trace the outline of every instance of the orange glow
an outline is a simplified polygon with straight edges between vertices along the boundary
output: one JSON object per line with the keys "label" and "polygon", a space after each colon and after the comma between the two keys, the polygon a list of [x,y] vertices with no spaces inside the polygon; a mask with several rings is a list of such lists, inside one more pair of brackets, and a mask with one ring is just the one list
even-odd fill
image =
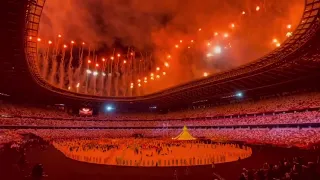
{"label": "orange glow", "polygon": [[135,85],[133,84],[135,83],[131,83],[131,86]]}
{"label": "orange glow", "polygon": [[207,56],[208,57],[212,57],[213,55],[211,53],[207,53],[206,57]]}
{"label": "orange glow", "polygon": [[49,45],[52,44],[52,41],[49,40],[48,43]]}
{"label": "orange glow", "polygon": [[99,64],[96,64],[96,67],[99,67]]}
{"label": "orange glow", "polygon": [[141,84],[139,82],[138,86],[141,87]]}
{"label": "orange glow", "polygon": [[133,86],[129,87],[132,89],[133,89]]}
{"label": "orange glow", "polygon": [[206,73],[205,71],[203,74],[204,77],[207,77],[208,75],[207,71]]}
{"label": "orange glow", "polygon": [[156,78],[159,79],[160,77],[160,75],[157,75]]}
{"label": "orange glow", "polygon": [[150,76],[153,77],[154,75],[155,74],[151,73]]}
{"label": "orange glow", "polygon": [[88,60],[89,65],[91,62],[91,60]]}
{"label": "orange glow", "polygon": [[286,36],[289,37],[291,37],[293,33],[291,32],[287,32]]}
{"label": "orange glow", "polygon": [[145,82],[147,79],[147,77],[144,77]]}
{"label": "orange glow", "polygon": [[32,40],[32,37],[30,35],[29,40]]}
{"label": "orange glow", "polygon": [[273,43],[277,43],[278,41],[278,40],[274,38],[273,41]]}
{"label": "orange glow", "polygon": [[216,54],[220,54],[221,52],[222,51],[220,46],[216,46],[214,49],[214,53]]}
{"label": "orange glow", "polygon": [[154,80],[154,77],[152,77],[149,79]]}
{"label": "orange glow", "polygon": [[144,83],[147,83],[147,80],[145,80]]}
{"label": "orange glow", "polygon": [[42,39],[38,38],[37,41],[40,42],[41,40]]}
{"label": "orange glow", "polygon": [[67,48],[67,45],[65,45],[62,47]]}
{"label": "orange glow", "polygon": [[[206,81],[205,72],[208,79],[225,71],[256,60],[264,55],[287,47],[286,42],[296,40],[296,34],[292,34],[299,24],[305,10],[304,2],[298,2],[282,3],[275,9],[275,2],[251,1],[246,4],[230,2],[224,6],[228,13],[217,7],[205,7],[214,3],[209,1],[191,2],[200,7],[183,4],[179,5],[179,13],[174,17],[176,21],[163,24],[156,22],[157,28],[144,28],[144,31],[118,33],[119,39],[126,39],[126,42],[122,42],[123,47],[116,47],[115,39],[106,35],[103,29],[97,32],[96,23],[91,25],[86,14],[78,14],[76,20],[80,23],[78,27],[74,27],[73,23],[60,23],[69,18],[70,12],[76,12],[79,7],[75,6],[59,14],[59,18],[52,22],[55,29],[50,28],[50,18],[56,19],[54,14],[42,22],[42,30],[38,34],[27,32],[23,40],[36,47],[35,52],[38,56],[37,68],[44,72],[48,82],[67,90],[69,83],[74,92],[78,81],[82,84],[79,93],[104,97],[109,95],[125,97],[145,96],[201,79]],[[93,72],[98,71],[98,82],[94,81]],[[86,69],[91,69],[90,78],[86,79]],[[129,92],[131,82],[135,83],[133,93]],[[88,30],[83,33],[73,33],[76,29],[81,30]],[[65,66],[60,66],[60,58],[64,58]],[[141,37],[147,33],[151,36],[146,39]],[[138,79],[141,80],[141,89],[138,88]],[[59,8],[57,4],[51,4],[53,8]],[[143,22],[148,27],[151,22]],[[79,73],[82,77],[72,77]],[[109,25],[117,26],[116,21]],[[143,83],[146,76],[148,83]],[[150,80],[152,73],[154,81]],[[102,77],[103,71],[107,76]],[[106,9],[107,4],[104,3],[105,7],[100,7]],[[160,75],[160,79],[157,79],[156,75]],[[41,42],[36,41],[41,37]],[[130,27],[130,23],[124,25]],[[280,15],[278,18],[273,15]],[[272,41],[276,37],[276,42]]]}
{"label": "orange glow", "polygon": [[141,81],[139,78],[138,80],[139,84]]}

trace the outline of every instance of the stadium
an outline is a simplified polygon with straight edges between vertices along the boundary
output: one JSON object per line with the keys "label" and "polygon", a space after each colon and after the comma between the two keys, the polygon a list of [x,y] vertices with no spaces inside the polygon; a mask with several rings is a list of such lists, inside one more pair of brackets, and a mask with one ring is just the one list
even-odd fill
{"label": "stadium", "polygon": [[5,0],[2,4],[1,16],[0,91],[0,179],[192,179],[239,179],[243,180],[288,179],[315,180],[320,178],[320,27],[320,0],[246,0],[242,1],[230,0],[205,0],[201,2],[173,0],[156,1],[136,0],[115,1],[83,0],[54,1],[50,0]]}

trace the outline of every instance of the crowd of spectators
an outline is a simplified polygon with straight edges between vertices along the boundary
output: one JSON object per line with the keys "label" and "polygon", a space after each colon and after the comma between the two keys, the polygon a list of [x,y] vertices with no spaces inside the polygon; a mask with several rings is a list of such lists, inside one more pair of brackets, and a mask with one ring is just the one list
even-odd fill
{"label": "crowd of spectators", "polygon": [[12,142],[21,142],[22,140],[22,136],[18,133],[14,131],[6,130],[1,130],[0,128],[0,148],[1,146],[1,145]]}
{"label": "crowd of spectators", "polygon": [[251,125],[280,124],[291,124],[316,123],[320,123],[320,93],[308,93],[296,95],[276,97],[255,102],[249,102],[237,103],[220,106],[185,111],[171,112],[167,114],[146,113],[126,114],[100,115],[96,117],[74,117],[60,110],[52,108],[37,108],[6,104],[0,104],[0,125],[9,126],[41,126],[64,127],[152,127],[157,128],[175,126],[218,126]]}
{"label": "crowd of spectators", "polygon": [[40,107],[35,107],[31,105],[20,105],[16,104],[2,103],[0,101],[0,115],[5,116],[13,116],[22,117],[45,118],[43,117],[52,118],[63,118],[70,119],[73,117],[72,116],[60,110],[52,108]]}
{"label": "crowd of spectators", "polygon": [[[205,138],[220,142],[240,141],[252,144],[270,144],[278,146],[294,146],[304,148],[311,147],[320,143],[320,128],[275,128],[271,129],[267,128],[255,129],[240,129],[189,129],[189,131],[194,137],[201,138]],[[48,141],[68,138],[72,139],[76,138],[99,139],[108,137],[113,138],[128,138],[133,137],[134,134],[139,134],[146,138],[150,137],[169,138],[175,137],[181,133],[182,129],[104,129],[102,130],[96,129],[28,129],[22,129],[9,132],[16,134],[16,135],[30,133],[37,135]],[[13,141],[15,136],[6,136],[6,141]]]}
{"label": "crowd of spectators", "polygon": [[301,157],[295,157],[291,159],[288,159],[285,158],[277,163],[273,164],[266,163],[262,165],[262,167],[258,169],[252,169],[248,170],[244,168],[243,172],[240,176],[240,180],[253,180],[257,179],[262,180],[266,179],[293,180],[300,179],[311,180],[315,180],[320,178],[318,172],[317,173],[317,168],[319,165],[319,158],[312,161],[307,161]]}
{"label": "crowd of spectators", "polygon": [[204,108],[198,108],[180,111],[172,112],[166,114],[148,113],[124,113],[126,114],[111,113],[105,114],[101,113],[96,117],[88,117],[84,118],[80,117],[76,117],[59,110],[52,108],[37,108],[28,106],[4,104],[0,104],[0,115],[40,118],[54,118],[71,119],[75,120],[79,119],[94,120],[164,120],[183,119],[198,118],[228,116],[233,116],[249,114],[259,114],[269,112],[280,112],[292,110],[298,110],[310,108],[320,108],[320,93],[316,92],[301,94],[275,97],[264,99],[257,101],[250,100],[244,102],[215,106]]}
{"label": "crowd of spectators", "polygon": [[193,120],[147,120],[116,120],[118,121],[110,120],[89,120],[85,119],[81,120],[62,119],[58,120],[50,119],[28,118],[16,117],[14,118],[0,117],[0,125],[5,126],[33,126],[37,127],[41,126],[60,127],[124,127],[146,127],[157,128],[187,126],[191,127],[198,126],[224,126],[247,125],[257,125],[280,124],[292,124],[315,123],[320,123],[320,111],[309,111],[290,113],[283,113],[271,115],[248,116],[240,117],[233,117],[213,119],[203,119],[201,118]]}
{"label": "crowd of spectators", "polygon": [[[241,141],[255,143],[264,143],[282,145],[306,146],[317,143],[320,138],[320,129],[314,128],[274,128],[270,129],[264,128],[259,129],[229,128],[211,128],[210,126],[258,125],[275,124],[293,124],[320,123],[320,93],[308,93],[298,95],[284,96],[252,102],[246,102],[208,108],[176,112],[172,112],[165,115],[153,114],[130,114],[107,116],[101,115],[97,117],[74,117],[59,110],[47,108],[43,109],[4,104],[0,104],[0,124],[2,127],[9,126],[29,126],[33,128],[29,130],[17,130],[14,134],[18,132],[28,132],[33,133],[47,139],[52,139],[64,137],[76,138],[83,137],[93,138],[106,137],[132,137],[133,134],[141,134],[146,137],[174,137],[179,134],[183,126],[188,126],[193,136],[198,137],[204,137],[216,140],[235,141]],[[0,138],[1,142],[7,141],[14,138],[9,135],[8,130],[2,130]],[[34,130],[34,128],[44,126],[49,128],[76,127],[81,129],[66,130],[58,129],[51,130],[49,129],[40,129]],[[93,128],[108,127],[108,129],[86,129],[85,128]],[[197,119],[189,119],[194,116]]]}
{"label": "crowd of spectators", "polygon": [[313,93],[302,94],[296,95],[284,96],[274,97],[266,99],[262,99],[258,101],[253,101],[253,100],[245,102],[228,104],[225,105],[215,106],[208,108],[200,108],[192,110],[177,112],[169,113],[168,116],[175,116],[178,118],[188,118],[207,117],[224,116],[228,116],[246,114],[256,114],[268,112],[279,112],[291,110],[303,109],[313,107],[320,107],[320,93],[315,92]]}

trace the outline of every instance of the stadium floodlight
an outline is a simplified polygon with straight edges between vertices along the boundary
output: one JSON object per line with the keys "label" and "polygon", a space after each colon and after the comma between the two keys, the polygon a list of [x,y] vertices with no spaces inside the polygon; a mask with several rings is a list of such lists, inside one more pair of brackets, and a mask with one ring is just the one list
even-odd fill
{"label": "stadium floodlight", "polygon": [[236,96],[241,98],[242,96],[243,98],[243,93],[242,92],[238,92],[237,91]]}
{"label": "stadium floodlight", "polygon": [[107,111],[110,112],[115,109],[110,105],[107,105],[106,108]]}

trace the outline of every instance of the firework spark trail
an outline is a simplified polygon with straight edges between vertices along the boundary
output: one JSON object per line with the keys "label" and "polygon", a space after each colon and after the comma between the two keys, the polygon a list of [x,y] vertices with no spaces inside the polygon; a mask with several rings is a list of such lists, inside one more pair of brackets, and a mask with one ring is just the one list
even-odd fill
{"label": "firework spark trail", "polygon": [[52,69],[48,70],[49,71],[50,71],[49,77],[49,81],[52,85],[56,85],[56,77],[58,69],[58,58],[57,60],[59,53],[60,37],[61,37],[59,34],[58,38],[59,37],[54,49],[53,49],[51,57],[52,64],[50,68]]}
{"label": "firework spark trail", "polygon": [[97,77],[95,76],[93,76],[92,81],[92,87],[90,88],[93,92],[93,95],[96,95],[97,91]]}
{"label": "firework spark trail", "polygon": [[119,96],[119,88],[120,90],[119,83],[119,75],[120,77],[119,68],[120,56],[122,55],[118,54],[117,53],[117,58],[115,59],[114,70],[114,92],[115,90],[114,96]]}
{"label": "firework spark trail", "polygon": [[111,89],[112,85],[112,74],[110,73],[108,74],[107,85],[107,96],[111,96],[111,91],[112,87]]}
{"label": "firework spark trail", "polygon": [[56,83],[55,78],[58,66],[58,64],[56,60],[55,62],[55,58],[52,62],[51,70],[49,76],[49,81],[52,85],[56,85]]}
{"label": "firework spark trail", "polygon": [[59,72],[58,76],[59,82],[59,87],[63,89],[64,88],[65,70],[65,49],[62,50],[62,55],[61,60],[59,64]]}
{"label": "firework spark trail", "polygon": [[73,77],[74,75],[72,63],[73,59],[73,51],[74,41],[71,41],[70,57],[68,60],[68,65],[66,73],[66,77],[68,81],[68,87],[73,87]]}
{"label": "firework spark trail", "polygon": [[105,96],[106,96],[108,91],[107,87],[108,83],[108,74],[106,71],[106,75],[103,80],[103,93],[101,93]]}
{"label": "firework spark trail", "polygon": [[92,57],[93,61],[92,75],[91,73],[90,78],[89,89],[91,90],[91,94],[95,95],[96,94],[96,90],[97,76],[97,72],[98,74],[96,64],[95,50],[94,49]]}
{"label": "firework spark trail", "polygon": [[42,60],[42,53],[39,49],[38,51],[37,56],[37,61],[36,66],[37,64],[36,68],[37,66],[38,72],[42,73],[40,72],[42,72],[42,65],[43,67]]}
{"label": "firework spark trail", "polygon": [[[99,77],[93,78],[93,74],[87,74],[87,69],[93,70],[91,66],[86,69],[82,62],[86,63],[86,59],[82,55],[78,67],[62,66],[60,61],[69,62],[75,61],[72,51],[69,58],[61,55],[59,51],[61,36],[56,42],[52,52],[46,53],[39,51],[38,66],[42,75],[53,84],[57,83],[59,87],[67,88],[65,86],[74,88],[75,84],[79,83],[83,88],[86,83],[85,90],[80,87],[80,92],[102,94],[123,96],[127,95],[146,94],[184,82],[201,77],[205,69],[211,74],[242,64],[257,58],[274,48],[269,41],[276,35],[287,33],[287,29],[281,29],[284,24],[292,23],[294,28],[302,14],[299,14],[303,1],[295,0],[290,1],[290,7],[287,1],[275,0],[240,1],[228,0],[222,2],[217,0],[205,0],[200,3],[193,1],[184,2],[164,0],[160,2],[150,1],[140,1],[130,0],[125,4],[96,0],[89,1],[79,0],[66,0],[69,2],[47,1],[41,21],[40,35],[48,38],[59,33],[68,38],[86,40],[95,49],[99,48],[99,41],[110,46],[114,43],[114,37],[120,38],[124,45],[133,45],[140,50],[151,46],[153,50],[148,52],[155,54],[153,58],[141,55],[142,62],[134,56],[128,55],[133,49],[128,49],[126,67],[124,71],[118,69],[120,65],[116,65],[116,58],[112,61],[107,61],[106,68],[99,69]],[[205,41],[222,44],[231,43],[234,48],[227,50],[230,52],[223,62],[215,59],[209,62],[198,53],[206,51],[201,45]],[[155,67],[160,64],[164,64],[169,62],[171,69],[164,69],[170,77],[165,80],[161,76],[162,71],[155,73]],[[212,38],[214,31],[221,33],[228,31],[231,38],[227,40],[218,39],[222,36]],[[187,43],[190,39],[194,39],[193,49],[191,53],[186,53]],[[96,51],[91,55],[89,50],[89,58],[96,65]],[[150,80],[150,72],[154,72],[156,77],[160,72],[161,78]],[[235,24],[235,31],[226,28],[231,22]],[[170,60],[163,57],[170,53],[174,57]],[[101,80],[101,74],[104,70],[108,76]],[[95,24],[97,16],[102,20],[101,24]],[[101,13],[97,7],[111,11]],[[140,90],[136,79],[142,79]],[[148,83],[144,84],[144,76],[148,76]],[[162,21],[157,20],[168,16],[168,20]],[[61,66],[65,71],[62,81]],[[200,26],[202,30],[199,34],[195,33]],[[285,38],[279,38],[279,45]],[[174,48],[175,43],[179,45],[178,49]],[[97,13],[93,13],[92,9],[96,9]],[[130,83],[135,83],[132,89]],[[112,14],[114,18],[107,18]],[[255,10],[259,5],[259,11]],[[226,15],[226,11],[231,12]],[[84,46],[81,54],[83,55]],[[180,39],[184,40],[179,43]]]}
{"label": "firework spark trail", "polygon": [[82,88],[81,88],[83,83],[82,81],[83,77],[82,70],[83,66],[82,68],[83,60],[83,52],[84,46],[83,46],[80,48],[79,49],[78,55],[79,59],[79,64],[77,68],[76,67],[75,71],[73,75],[73,79],[79,84],[79,87],[77,87],[77,92],[81,92]]}
{"label": "firework spark trail", "polygon": [[124,86],[128,83],[125,82],[126,78],[123,74],[121,77],[120,75],[120,84],[121,82],[120,88],[120,92],[121,96],[125,97],[126,95],[126,86]]}
{"label": "firework spark trail", "polygon": [[115,91],[114,96],[119,96],[119,84],[118,86],[119,82],[118,84],[120,74],[117,72],[115,72],[114,85],[114,87]]}
{"label": "firework spark trail", "polygon": [[[77,82],[79,83],[79,87],[81,84],[81,87],[83,87],[84,82],[85,80],[86,72],[85,68],[83,71],[83,66],[84,58],[83,60],[84,54],[83,56],[84,50],[84,42],[83,45],[81,48],[81,52],[79,51],[80,54],[79,59],[79,65],[77,69],[77,73],[75,75],[75,79],[77,79]],[[83,88],[81,88],[80,89],[81,93],[82,91]]]}
{"label": "firework spark trail", "polygon": [[103,75],[99,77],[98,80],[98,95],[103,96],[103,91],[104,87],[103,89],[104,84],[104,80],[105,76],[104,77]]}
{"label": "firework spark trail", "polygon": [[38,49],[37,58],[37,64],[36,62],[37,66],[36,66],[38,70],[38,72],[42,73],[40,72],[42,72],[42,68],[43,64],[42,63],[43,59],[42,61],[43,56],[41,51],[39,50]]}
{"label": "firework spark trail", "polygon": [[43,68],[42,77],[43,75],[44,79],[47,79],[48,73],[48,68],[50,61],[50,56],[51,58],[50,53],[51,48],[50,47],[52,46],[50,46],[52,42],[50,41],[48,42],[49,46],[48,45],[47,49],[44,60],[43,65],[44,63]]}

